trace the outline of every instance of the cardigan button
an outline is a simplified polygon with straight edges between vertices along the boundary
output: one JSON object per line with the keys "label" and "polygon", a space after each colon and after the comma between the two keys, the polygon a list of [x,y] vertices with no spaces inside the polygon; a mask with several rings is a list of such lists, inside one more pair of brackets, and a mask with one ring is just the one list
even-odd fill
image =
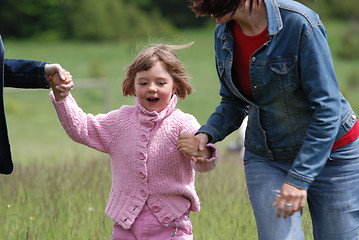
{"label": "cardigan button", "polygon": [[164,225],[165,224],[169,224],[170,222],[170,218],[169,217],[165,217],[163,220]]}
{"label": "cardigan button", "polygon": [[153,212],[157,212],[156,213],[162,210],[161,209],[159,206],[155,206],[152,208]]}
{"label": "cardigan button", "polygon": [[146,175],[142,170],[140,173],[139,171],[139,176],[142,180],[143,179],[147,176]]}
{"label": "cardigan button", "polygon": [[146,159],[146,156],[142,151],[138,156],[139,159],[142,160]]}
{"label": "cardigan button", "polygon": [[253,58],[252,56],[251,61],[253,64],[256,60],[256,58],[254,57]]}
{"label": "cardigan button", "polygon": [[144,124],[145,126],[149,128],[153,127],[154,123],[149,121],[145,121]]}
{"label": "cardigan button", "polygon": [[146,197],[147,196],[147,192],[145,190],[141,190],[140,193],[142,197]]}
{"label": "cardigan button", "polygon": [[142,142],[146,142],[147,140],[147,136],[143,134],[142,136],[141,134],[141,140]]}

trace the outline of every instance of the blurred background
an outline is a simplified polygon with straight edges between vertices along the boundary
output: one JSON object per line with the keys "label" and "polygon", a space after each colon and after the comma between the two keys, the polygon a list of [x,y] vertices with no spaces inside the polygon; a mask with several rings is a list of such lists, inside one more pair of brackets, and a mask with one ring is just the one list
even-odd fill
{"label": "blurred background", "polygon": [[[182,44],[194,41],[194,47],[177,52],[192,77],[192,83],[197,92],[180,103],[180,107],[196,116],[202,125],[219,101],[217,78],[214,65],[213,38],[214,21],[208,17],[196,18],[188,7],[189,1],[167,0],[42,0],[2,0],[0,11],[0,30],[5,46],[5,58],[31,59],[59,63],[73,74],[75,82],[74,94],[85,111],[93,113],[105,112],[125,104],[133,104],[133,98],[123,98],[121,92],[121,83],[125,68],[142,48],[152,43]],[[31,156],[38,156],[38,146],[46,146],[41,152],[53,152],[53,146],[63,148],[62,153],[72,152],[69,146],[74,147],[63,133],[46,96],[49,92],[42,90],[26,91],[22,90],[6,89],[5,100],[11,140],[15,159],[22,159],[22,153],[27,160]],[[359,106],[357,96],[359,81],[359,11],[354,0],[303,0],[301,1],[319,13],[328,31],[328,36],[341,89],[358,112]]]}
{"label": "blurred background", "polygon": [[[75,40],[94,41],[117,40],[131,40],[150,36],[169,35],[185,29],[198,29],[208,26],[212,21],[208,18],[195,18],[194,14],[188,9],[189,1],[163,0],[105,0],[101,1],[91,0],[19,0],[15,1],[7,0],[2,0],[0,14],[0,30],[5,38],[51,40]],[[343,0],[339,1],[331,0],[299,0],[313,9],[324,19],[338,19],[350,22],[347,26],[347,33],[354,31],[358,20],[359,10],[356,6],[355,0]]]}
{"label": "blurred background", "polygon": [[[178,104],[179,108],[194,115],[203,125],[219,102],[219,86],[214,64],[213,38],[214,22],[211,18],[196,18],[188,7],[189,1],[168,0],[1,0],[0,11],[0,31],[5,47],[5,58],[31,59],[60,64],[72,73],[75,87],[72,93],[84,111],[95,114],[108,112],[125,104],[133,104],[134,98],[122,96],[121,84],[126,68],[141,49],[153,43],[183,44],[194,41],[192,48],[176,51],[192,77],[191,82],[196,91]],[[48,95],[50,90],[27,90],[6,88],[4,94],[7,119],[15,169],[13,175],[0,177],[0,238],[10,239],[108,239],[111,233],[111,222],[103,213],[110,186],[110,166],[106,155],[73,142],[66,135],[58,121]],[[234,133],[218,144],[221,151],[221,162],[215,171],[197,175],[197,189],[202,200],[202,210],[200,214],[193,214],[195,239],[256,239],[256,230],[245,187],[240,153],[227,151],[228,144],[236,140],[238,134]],[[339,83],[342,91],[358,114],[359,110],[359,12],[356,0],[301,0],[319,14],[327,29],[329,42]],[[308,229],[306,239],[310,239],[310,219],[305,216],[304,227]]]}

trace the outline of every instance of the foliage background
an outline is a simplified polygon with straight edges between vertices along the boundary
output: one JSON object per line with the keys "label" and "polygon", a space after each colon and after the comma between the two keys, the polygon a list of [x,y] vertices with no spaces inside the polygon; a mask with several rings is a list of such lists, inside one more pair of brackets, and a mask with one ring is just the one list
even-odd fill
{"label": "foliage background", "polygon": [[[23,38],[40,37],[46,37],[68,39],[95,40],[102,40],[128,38],[140,36],[145,37],[149,34],[167,34],[176,30],[192,28],[199,28],[204,26],[209,23],[209,18],[196,18],[189,8],[190,0],[179,1],[175,0],[77,0],[2,0],[0,12],[0,31],[7,37]],[[356,0],[299,0],[319,13],[322,18],[332,18],[346,20],[358,21],[359,10],[356,6]]]}
{"label": "foliage background", "polygon": [[[210,18],[196,18],[189,8],[190,1],[166,0],[68,0],[2,0],[0,11],[0,32],[5,38],[51,40],[56,40],[107,41],[111,40],[132,41],[139,38],[168,37],[172,38],[178,31],[191,28],[197,29],[210,25]],[[359,9],[356,5],[356,0],[299,0],[318,12],[323,19],[338,19],[348,22],[345,33],[341,40],[344,47],[339,54],[343,57],[356,58],[359,54]]]}

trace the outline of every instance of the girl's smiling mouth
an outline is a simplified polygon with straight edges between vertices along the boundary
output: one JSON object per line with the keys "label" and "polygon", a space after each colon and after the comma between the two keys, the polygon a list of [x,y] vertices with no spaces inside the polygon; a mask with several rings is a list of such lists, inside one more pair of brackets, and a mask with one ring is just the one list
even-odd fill
{"label": "girl's smiling mouth", "polygon": [[155,102],[159,101],[159,98],[151,97],[152,98],[148,98],[146,99],[150,102]]}

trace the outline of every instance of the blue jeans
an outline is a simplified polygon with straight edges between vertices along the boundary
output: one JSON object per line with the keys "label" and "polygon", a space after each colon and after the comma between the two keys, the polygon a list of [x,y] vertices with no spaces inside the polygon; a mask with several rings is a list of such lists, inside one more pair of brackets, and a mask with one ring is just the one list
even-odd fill
{"label": "blue jeans", "polygon": [[[359,148],[359,139],[345,146],[332,151],[327,163],[320,174],[316,178],[308,190],[308,196],[307,200],[312,220],[314,240],[355,240],[359,239]],[[273,161],[259,156],[246,150],[244,157],[246,180],[248,190],[257,225],[259,240],[295,240],[304,239],[302,227],[302,212],[297,212],[292,216],[284,219],[276,217],[276,210],[272,205],[275,199],[278,190],[280,190],[285,180],[287,172],[291,167],[292,161]]]}

